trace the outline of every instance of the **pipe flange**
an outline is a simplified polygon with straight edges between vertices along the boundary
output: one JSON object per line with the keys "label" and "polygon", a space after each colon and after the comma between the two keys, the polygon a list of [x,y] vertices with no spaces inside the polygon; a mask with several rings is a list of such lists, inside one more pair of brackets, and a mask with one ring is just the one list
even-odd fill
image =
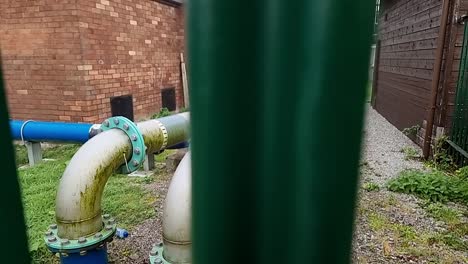
{"label": "pipe flange", "polygon": [[94,234],[76,239],[72,239],[60,238],[57,233],[58,233],[58,229],[56,224],[50,225],[48,230],[44,233],[44,240],[49,250],[54,253],[65,253],[69,254],[74,253],[81,253],[101,247],[103,247],[105,243],[112,241],[114,235],[116,231],[116,224],[115,220],[108,215],[103,215],[103,229],[100,231]]}
{"label": "pipe flange", "polygon": [[149,256],[151,264],[172,264],[166,260],[165,259],[163,255],[163,243],[161,242],[156,244],[155,244],[150,252]]}
{"label": "pipe flange", "polygon": [[126,158],[130,158],[126,164],[122,166],[122,172],[128,174],[135,171],[142,166],[145,159],[146,151],[144,140],[142,134],[134,122],[122,116],[117,116],[106,119],[102,124],[101,129],[105,131],[112,129],[119,129],[123,131],[129,138],[132,145],[132,153],[130,157],[123,157]]}

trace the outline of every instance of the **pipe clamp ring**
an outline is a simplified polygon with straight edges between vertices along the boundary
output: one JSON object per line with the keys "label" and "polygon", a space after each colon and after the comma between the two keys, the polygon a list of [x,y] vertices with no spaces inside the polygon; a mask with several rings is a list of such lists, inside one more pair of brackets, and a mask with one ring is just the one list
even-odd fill
{"label": "pipe clamp ring", "polygon": [[122,166],[122,172],[128,174],[135,171],[142,166],[145,159],[146,153],[146,149],[144,141],[142,134],[135,123],[128,119],[122,116],[118,116],[105,119],[100,128],[104,131],[112,129],[118,129],[124,132],[129,138],[132,145],[132,152],[128,163]]}
{"label": "pipe clamp ring", "polygon": [[166,148],[167,147],[168,139],[168,133],[166,128],[160,121],[156,120],[155,120],[159,127],[161,132],[162,132],[163,136],[163,143],[161,147],[161,150]]}

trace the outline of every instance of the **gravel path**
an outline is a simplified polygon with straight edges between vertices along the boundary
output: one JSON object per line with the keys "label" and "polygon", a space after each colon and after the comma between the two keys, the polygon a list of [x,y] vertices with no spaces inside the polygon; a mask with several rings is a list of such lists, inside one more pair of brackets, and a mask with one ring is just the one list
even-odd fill
{"label": "gravel path", "polygon": [[402,151],[403,148],[408,147],[414,148],[416,150],[421,154],[421,149],[407,137],[373,109],[369,107],[367,111],[366,120],[364,131],[365,138],[363,144],[363,161],[367,163],[368,167],[373,168],[376,172],[371,179],[377,184],[382,185],[395,176],[401,171],[405,169],[421,169],[422,165],[421,162],[414,160],[405,160],[405,155]]}

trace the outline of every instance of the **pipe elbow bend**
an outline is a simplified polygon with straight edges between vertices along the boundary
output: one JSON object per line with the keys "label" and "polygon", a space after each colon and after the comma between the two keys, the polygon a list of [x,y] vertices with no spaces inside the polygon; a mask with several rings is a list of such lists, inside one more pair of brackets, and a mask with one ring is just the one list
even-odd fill
{"label": "pipe elbow bend", "polygon": [[191,263],[191,212],[192,208],[191,199],[191,155],[189,151],[181,161],[175,172],[169,187],[165,203],[163,219],[164,258],[171,263]]}

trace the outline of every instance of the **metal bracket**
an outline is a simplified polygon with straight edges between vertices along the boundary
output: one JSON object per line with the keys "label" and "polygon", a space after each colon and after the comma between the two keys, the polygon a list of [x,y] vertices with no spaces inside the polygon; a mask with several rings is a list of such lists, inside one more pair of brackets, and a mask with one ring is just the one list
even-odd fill
{"label": "metal bracket", "polygon": [[56,224],[50,225],[48,231],[45,232],[44,236],[44,240],[49,250],[55,253],[79,253],[94,249],[112,240],[116,230],[116,225],[115,220],[106,214],[102,216],[104,227],[101,231],[95,234],[89,236],[83,237],[76,239],[70,239],[60,238],[57,233],[58,233],[58,229]]}
{"label": "metal bracket", "polygon": [[466,14],[462,14],[464,15],[461,15],[456,19],[457,23],[458,23],[462,25],[466,23],[464,22],[468,19],[468,15]]}
{"label": "metal bracket", "polygon": [[132,146],[132,153],[131,157],[127,157],[130,161],[122,166],[121,172],[128,174],[137,170],[143,163],[145,159],[146,152],[146,148],[143,137],[140,131],[136,125],[130,120],[126,118],[121,116],[116,117],[112,117],[107,119],[102,123],[101,128],[104,132],[110,129],[119,129],[123,131],[129,138],[131,142]]}
{"label": "metal bracket", "polygon": [[149,256],[151,264],[171,264],[171,263],[165,260],[163,256],[163,244],[164,243],[160,242],[156,244],[155,244],[150,252]]}
{"label": "metal bracket", "polygon": [[40,142],[34,142],[26,141],[24,143],[27,149],[28,158],[29,164],[31,167],[41,162],[42,162],[42,151]]}

